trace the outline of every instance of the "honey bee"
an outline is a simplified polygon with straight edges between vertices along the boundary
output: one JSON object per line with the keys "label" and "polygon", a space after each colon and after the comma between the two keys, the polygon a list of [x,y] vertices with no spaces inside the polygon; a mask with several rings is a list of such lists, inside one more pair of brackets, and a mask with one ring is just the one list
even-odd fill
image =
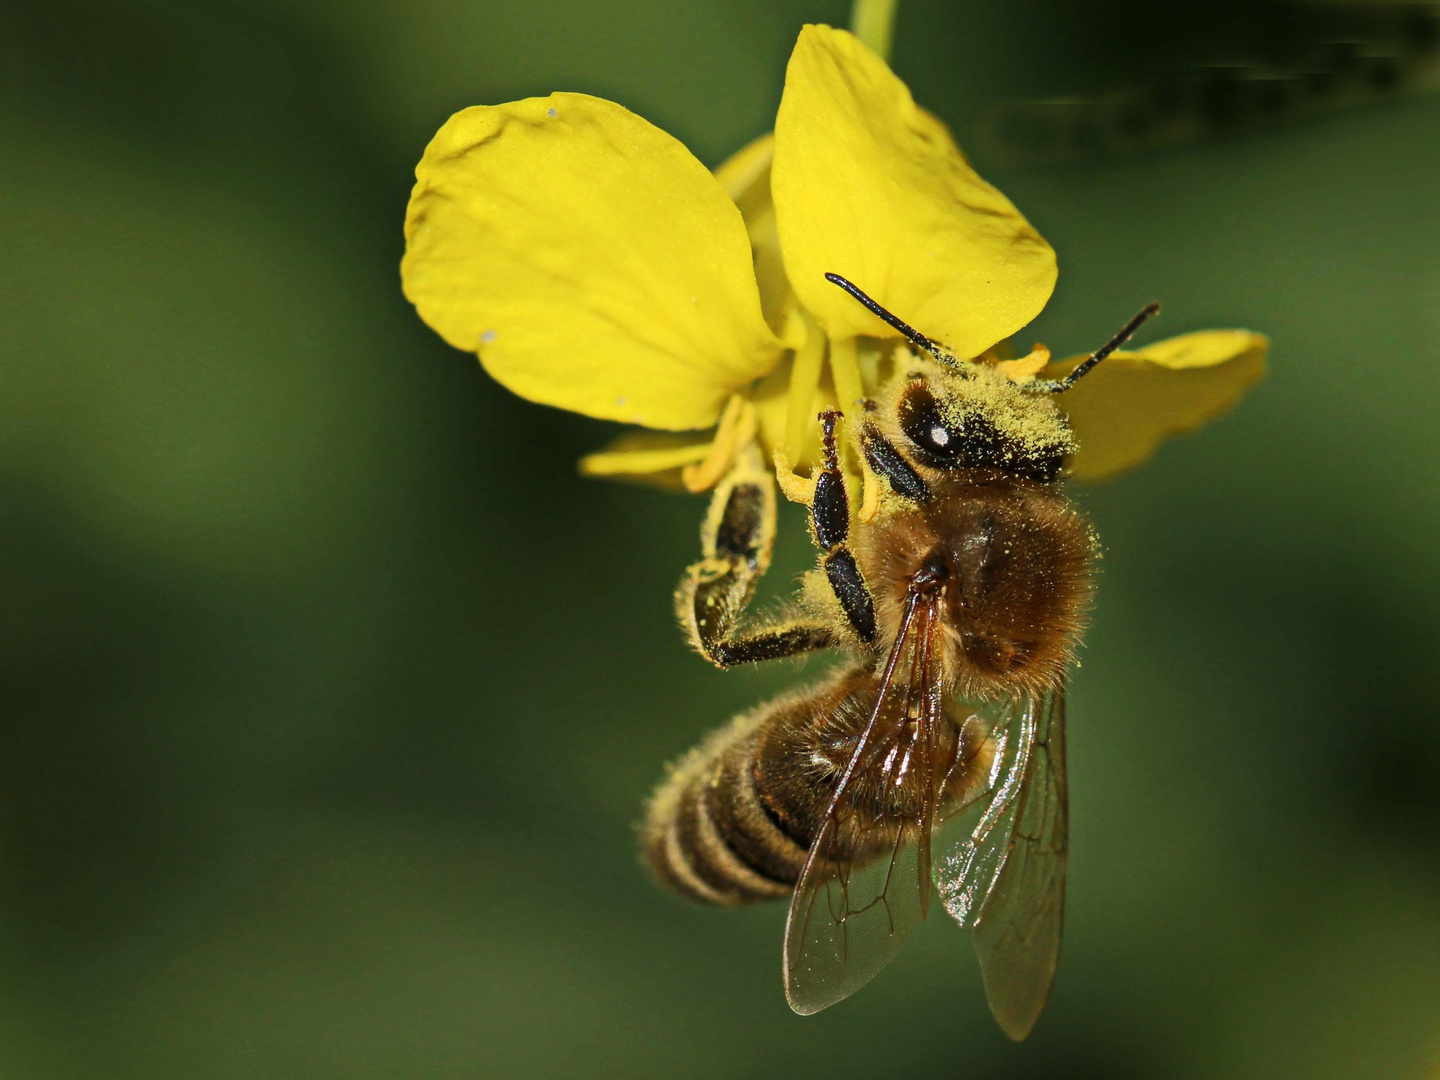
{"label": "honey bee", "polygon": [[796,1013],[812,1014],[848,996],[881,970],[931,906],[932,887],[961,926],[971,926],[991,1009],[1003,1030],[1017,1041],[1029,1034],[1047,998],[1060,954],[1066,866],[1065,683],[1092,596],[1096,540],[1092,527],[1061,490],[1062,468],[1075,443],[1054,399],[1129,338],[1159,307],[1152,303],[1064,379],[1015,382],[990,364],[963,361],[895,316],[846,279],[827,276],[911,342],[893,374],[846,428],[883,490],[877,512],[853,522],[836,432],[839,412],[821,413],[824,461],[805,500],[820,559],[784,620],[743,628],[739,619],[769,561],[776,513],[773,481],[753,444],[718,489],[702,531],[703,557],[687,569],[677,593],[677,612],[695,647],[721,668],[830,648],[848,658],[832,676],[739,716],[675,765],[650,802],[642,836],[647,860],[662,881],[684,896],[723,906],[790,897],[783,949],[784,993]]}

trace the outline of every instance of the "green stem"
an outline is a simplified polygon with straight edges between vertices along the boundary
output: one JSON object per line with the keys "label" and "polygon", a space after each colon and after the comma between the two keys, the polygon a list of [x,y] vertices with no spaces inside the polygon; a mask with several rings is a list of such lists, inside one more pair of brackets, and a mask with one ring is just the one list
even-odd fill
{"label": "green stem", "polygon": [[899,0],[853,0],[851,27],[856,36],[888,63],[890,59],[895,16]]}

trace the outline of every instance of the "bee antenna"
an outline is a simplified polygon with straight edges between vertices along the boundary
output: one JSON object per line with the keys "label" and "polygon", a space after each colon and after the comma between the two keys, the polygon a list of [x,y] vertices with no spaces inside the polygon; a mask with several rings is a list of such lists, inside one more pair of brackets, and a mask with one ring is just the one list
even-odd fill
{"label": "bee antenna", "polygon": [[1084,360],[1063,379],[1055,380],[1035,380],[1026,387],[1034,392],[1060,394],[1071,388],[1076,382],[1129,340],[1142,324],[1160,311],[1160,302],[1151,302],[1137,314],[1103,346]]}
{"label": "bee antenna", "polygon": [[873,314],[935,359],[950,366],[958,366],[957,357],[892,313],[843,276],[828,272],[824,275],[827,280],[843,289]]}

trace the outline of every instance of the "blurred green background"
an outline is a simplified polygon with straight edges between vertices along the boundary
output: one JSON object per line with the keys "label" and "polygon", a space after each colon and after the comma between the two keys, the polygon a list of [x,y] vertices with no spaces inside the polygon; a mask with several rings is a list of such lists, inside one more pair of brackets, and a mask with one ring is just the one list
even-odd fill
{"label": "blurred green background", "polygon": [[[1440,98],[1419,94],[1238,138],[1041,170],[973,156],[1060,252],[1061,285],[1032,336],[1068,352],[1099,342],[1145,299],[1166,301],[1152,338],[1209,326],[1244,325],[1273,335],[1273,374],[1233,415],[1119,482],[1081,494],[1107,544],[1100,600],[1071,703],[1073,854],[1065,959],[1049,1009],[1027,1044],[1010,1045],[990,1020],[966,935],[934,919],[862,994],[812,1019],[792,1016],[779,990],[781,908],[703,911],[659,892],[636,863],[632,825],[663,764],[727,717],[798,678],[793,667],[719,674],[685,651],[670,618],[670,588],[696,548],[701,500],[578,479],[572,462],[611,430],[512,398],[422,324],[399,293],[400,228],[414,164],[435,128],[456,108],[570,88],[615,98],[680,137],[708,164],[768,127],[798,25],[848,19],[837,0],[411,0],[253,0],[247,4],[59,1],[0,12],[0,540],[4,561],[0,849],[0,1074],[14,1078],[107,1077],[1432,1077],[1440,1074],[1440,543]],[[986,109],[1015,95],[1077,92],[1245,15],[1243,5],[903,0],[893,63],[918,96],[968,143]],[[773,577],[778,594],[812,557],[791,513]]]}

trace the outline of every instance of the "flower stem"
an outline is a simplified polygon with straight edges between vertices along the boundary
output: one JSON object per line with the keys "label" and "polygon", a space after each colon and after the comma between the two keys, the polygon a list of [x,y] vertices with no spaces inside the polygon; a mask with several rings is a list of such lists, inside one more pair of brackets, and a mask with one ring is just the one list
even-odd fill
{"label": "flower stem", "polygon": [[851,27],[857,37],[888,63],[890,59],[893,35],[893,28],[898,0],[853,0]]}

